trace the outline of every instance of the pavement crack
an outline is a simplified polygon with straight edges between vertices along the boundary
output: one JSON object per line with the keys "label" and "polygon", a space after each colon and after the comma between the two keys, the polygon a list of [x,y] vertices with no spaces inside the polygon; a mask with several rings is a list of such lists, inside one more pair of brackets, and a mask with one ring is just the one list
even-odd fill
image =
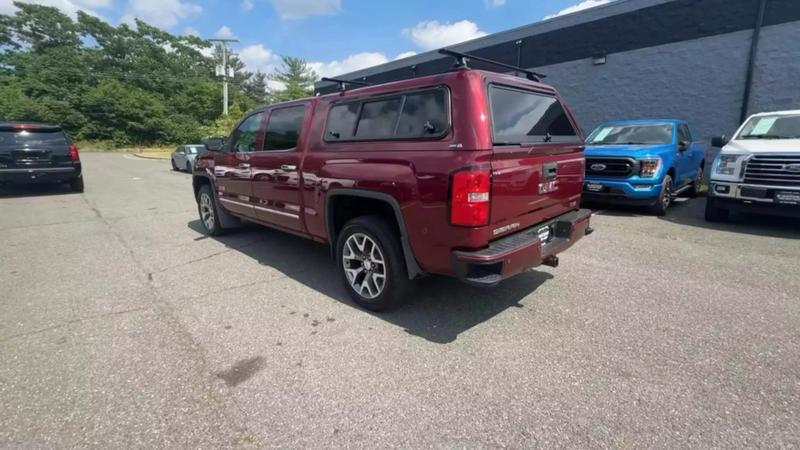
{"label": "pavement crack", "polygon": [[32,331],[20,333],[4,337],[0,336],[0,343],[23,337],[27,337],[40,334],[61,328],[65,326],[110,317],[122,315],[149,309],[149,305],[144,307],[131,308],[125,310],[108,312],[89,316],[72,319],[58,324]]}

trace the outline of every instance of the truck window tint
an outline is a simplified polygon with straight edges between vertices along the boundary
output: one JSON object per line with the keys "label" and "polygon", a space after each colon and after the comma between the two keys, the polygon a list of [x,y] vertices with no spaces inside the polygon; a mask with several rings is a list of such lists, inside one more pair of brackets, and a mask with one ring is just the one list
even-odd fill
{"label": "truck window tint", "polygon": [[363,105],[355,136],[361,138],[389,138],[393,136],[396,127],[402,101],[402,97],[396,97],[388,99],[370,102]]}
{"label": "truck window tint", "polygon": [[407,95],[402,110],[396,130],[395,135],[399,137],[423,137],[441,133],[448,128],[448,120],[445,105],[445,97],[443,89],[429,92]]}
{"label": "truck window tint", "polygon": [[344,140],[351,139],[354,131],[360,104],[358,101],[350,103],[337,105],[331,109],[327,123],[326,139],[339,140]]}
{"label": "truck window tint", "polygon": [[230,150],[236,152],[251,152],[255,151],[262,118],[264,112],[260,112],[248,117],[233,133],[230,140]]}
{"label": "truck window tint", "polygon": [[687,142],[692,141],[691,140],[688,128],[686,125],[680,125],[679,129],[678,142],[685,141]]}
{"label": "truck window tint", "polygon": [[562,106],[556,98],[515,89],[490,86],[490,99],[495,143],[502,144],[512,144],[544,142],[550,139],[555,142],[574,141],[577,135]]}
{"label": "truck window tint", "polygon": [[58,129],[54,129],[40,130],[33,129],[29,130],[0,130],[0,145],[67,145],[67,138],[64,132]]}
{"label": "truck window tint", "polygon": [[296,107],[283,108],[272,111],[266,129],[263,147],[264,151],[279,150],[286,150],[296,148],[305,110],[305,106],[294,106]]}

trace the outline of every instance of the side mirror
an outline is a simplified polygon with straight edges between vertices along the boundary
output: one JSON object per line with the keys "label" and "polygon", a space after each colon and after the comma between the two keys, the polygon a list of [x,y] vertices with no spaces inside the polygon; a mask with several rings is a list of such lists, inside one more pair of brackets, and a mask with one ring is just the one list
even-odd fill
{"label": "side mirror", "polygon": [[678,144],[678,150],[681,151],[686,151],[689,147],[689,142],[687,141],[680,141]]}
{"label": "side mirror", "polygon": [[726,136],[721,136],[719,137],[713,137],[711,143],[712,147],[722,148],[723,147],[728,143],[728,140]]}
{"label": "side mirror", "polygon": [[206,143],[205,146],[207,150],[212,151],[220,151],[222,148],[223,144],[221,140],[213,140],[211,141]]}

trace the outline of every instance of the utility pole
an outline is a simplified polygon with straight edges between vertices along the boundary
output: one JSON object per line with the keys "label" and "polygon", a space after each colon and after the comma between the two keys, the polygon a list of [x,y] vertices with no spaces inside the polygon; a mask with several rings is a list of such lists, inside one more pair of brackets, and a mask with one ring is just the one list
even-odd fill
{"label": "utility pole", "polygon": [[219,43],[222,51],[222,67],[217,66],[217,76],[221,75],[223,79],[223,113],[226,117],[228,114],[228,79],[229,75],[228,58],[228,50],[227,45],[231,42],[238,42],[238,39],[208,39],[209,42]]}

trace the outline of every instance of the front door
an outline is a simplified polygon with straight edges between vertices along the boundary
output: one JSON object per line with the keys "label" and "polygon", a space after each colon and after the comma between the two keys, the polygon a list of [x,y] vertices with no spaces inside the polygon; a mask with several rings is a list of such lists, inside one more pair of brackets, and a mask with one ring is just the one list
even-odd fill
{"label": "front door", "polygon": [[304,147],[302,135],[303,125],[309,112],[308,102],[272,109],[267,120],[266,129],[261,150],[252,154],[251,163],[253,186],[253,203],[256,217],[262,221],[293,231],[303,232],[304,222],[301,200],[302,179],[301,175],[302,151]]}
{"label": "front door", "polygon": [[[677,143],[678,152],[676,158],[676,170],[678,179],[673,181],[676,187],[680,187],[694,179],[696,169],[692,158],[691,137],[688,127],[684,124],[678,124]],[[682,141],[687,144],[684,150],[680,150]]]}
{"label": "front door", "polygon": [[254,217],[252,201],[251,170],[251,156],[261,144],[263,139],[262,126],[264,112],[262,111],[251,115],[244,119],[234,131],[222,151],[214,154],[214,172],[218,191],[217,195],[222,206],[227,210],[243,216]]}

